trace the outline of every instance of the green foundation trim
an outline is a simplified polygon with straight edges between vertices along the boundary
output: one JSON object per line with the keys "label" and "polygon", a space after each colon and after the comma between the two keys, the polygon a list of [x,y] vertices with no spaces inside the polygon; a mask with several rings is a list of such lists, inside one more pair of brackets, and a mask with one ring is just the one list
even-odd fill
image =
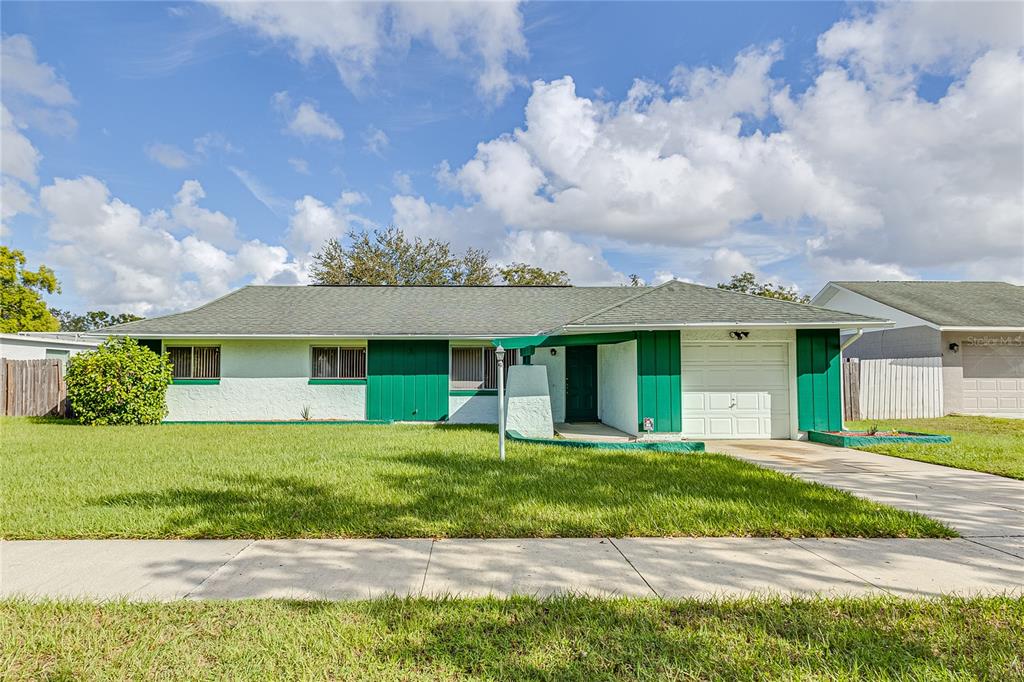
{"label": "green foundation trim", "polygon": [[311,378],[307,381],[309,385],[366,385],[366,379],[347,379],[325,378]]}
{"label": "green foundation trim", "polygon": [[951,442],[951,437],[947,435],[928,434],[913,432],[906,432],[902,435],[893,436],[889,435],[856,435],[844,433],[833,433],[811,430],[808,434],[808,440],[839,447],[860,447],[876,445],[900,443],[922,443],[945,444]]}
{"label": "green foundation trim", "polygon": [[455,397],[489,396],[497,396],[497,389],[461,389],[456,390],[454,389],[449,391],[449,395]]}
{"label": "green foundation trim", "polygon": [[511,439],[532,444],[580,448],[590,448],[612,450],[669,452],[705,452],[705,443],[697,441],[641,441],[619,442],[571,440],[565,439],[546,439],[528,438],[513,430],[508,430],[507,434]]}
{"label": "green foundation trim", "polygon": [[394,423],[389,420],[271,420],[261,421],[253,420],[231,421],[206,420],[194,421],[165,421],[161,421],[161,425],[201,425],[205,424],[212,425],[251,425],[284,426],[309,425],[330,426],[369,425],[390,425]]}
{"label": "green foundation trim", "polygon": [[220,383],[220,379],[196,379],[176,378],[172,380],[172,385],[217,385]]}

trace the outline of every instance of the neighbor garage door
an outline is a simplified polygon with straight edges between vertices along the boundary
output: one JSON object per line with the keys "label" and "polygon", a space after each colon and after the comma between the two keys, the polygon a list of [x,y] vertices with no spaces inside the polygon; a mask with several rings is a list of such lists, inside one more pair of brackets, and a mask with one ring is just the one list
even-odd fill
{"label": "neighbor garage door", "polygon": [[682,344],[681,363],[682,394],[682,423],[684,436],[694,438],[790,438],[789,382],[789,346],[784,343],[756,343],[738,342],[718,344]]}
{"label": "neighbor garage door", "polygon": [[1012,345],[983,345],[977,346],[964,344],[962,348],[963,360],[963,411],[967,413],[1002,415],[1024,415],[1024,347]]}

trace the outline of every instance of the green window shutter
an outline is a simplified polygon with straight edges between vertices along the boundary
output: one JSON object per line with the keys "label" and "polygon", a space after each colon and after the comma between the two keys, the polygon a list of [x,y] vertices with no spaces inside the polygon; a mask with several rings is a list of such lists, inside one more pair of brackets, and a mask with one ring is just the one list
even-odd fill
{"label": "green window shutter", "polygon": [[674,330],[664,331],[642,331],[637,333],[638,428],[643,432],[643,418],[654,417],[654,432],[681,432],[681,422],[680,333]]}
{"label": "green window shutter", "polygon": [[839,329],[823,330],[797,330],[797,365],[798,425],[800,430],[838,431],[842,429],[841,376],[841,359]]}
{"label": "green window shutter", "polygon": [[367,418],[371,420],[442,421],[448,417],[448,341],[370,340],[367,349]]}

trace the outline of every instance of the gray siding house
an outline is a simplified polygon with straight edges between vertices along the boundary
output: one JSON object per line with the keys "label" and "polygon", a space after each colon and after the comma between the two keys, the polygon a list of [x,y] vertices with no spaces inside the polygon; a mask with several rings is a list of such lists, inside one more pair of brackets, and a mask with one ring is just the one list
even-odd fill
{"label": "gray siding house", "polygon": [[813,298],[812,304],[859,314],[883,317],[894,322],[893,328],[866,332],[843,351],[845,357],[862,359],[941,358],[943,412],[1015,417],[1024,417],[1024,287],[1001,282],[881,281],[874,282],[831,281]]}

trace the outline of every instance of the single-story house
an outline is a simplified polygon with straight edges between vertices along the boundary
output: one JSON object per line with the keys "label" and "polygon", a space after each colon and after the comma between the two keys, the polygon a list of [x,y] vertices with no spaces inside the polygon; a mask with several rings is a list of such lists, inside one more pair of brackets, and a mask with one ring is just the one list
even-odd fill
{"label": "single-story house", "polygon": [[95,349],[100,341],[75,332],[21,332],[17,333],[0,333],[0,358],[11,360],[31,360],[52,358],[66,362],[70,356],[82,351]]}
{"label": "single-story house", "polygon": [[1024,417],[1024,287],[1002,282],[945,281],[831,281],[813,298],[812,304],[858,314],[887,318],[895,323],[893,328],[866,332],[844,350],[844,356],[865,360],[891,358],[936,358],[941,364],[942,409],[945,414],[956,413]]}
{"label": "single-story house", "polygon": [[495,345],[509,349],[505,362],[545,366],[551,417],[557,422],[600,422],[629,434],[693,438],[796,438],[809,429],[841,429],[840,328],[883,328],[887,320],[672,281],[653,288],[606,287],[248,286],[191,311],[114,326],[102,333],[129,336],[171,356],[175,378],[168,391],[168,421],[295,420],[304,413],[316,420],[379,420],[490,423],[498,421]]}

